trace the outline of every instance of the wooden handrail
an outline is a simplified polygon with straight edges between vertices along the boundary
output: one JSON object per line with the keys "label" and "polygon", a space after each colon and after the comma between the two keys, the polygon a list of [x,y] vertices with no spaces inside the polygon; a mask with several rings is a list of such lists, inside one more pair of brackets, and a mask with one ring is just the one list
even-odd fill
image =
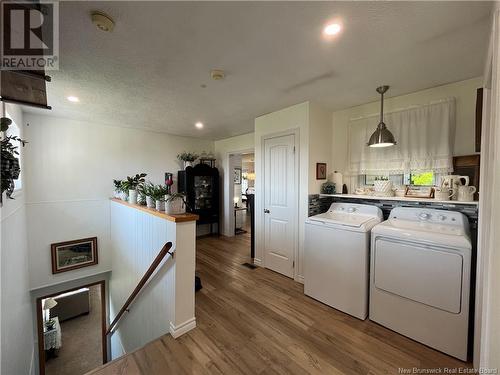
{"label": "wooden handrail", "polygon": [[106,332],[106,336],[112,333],[113,329],[128,309],[130,305],[134,300],[160,263],[167,254],[170,254],[173,258],[173,252],[169,252],[172,246],[172,242],[167,242],[163,247],[135,288],[122,307],[110,325]]}

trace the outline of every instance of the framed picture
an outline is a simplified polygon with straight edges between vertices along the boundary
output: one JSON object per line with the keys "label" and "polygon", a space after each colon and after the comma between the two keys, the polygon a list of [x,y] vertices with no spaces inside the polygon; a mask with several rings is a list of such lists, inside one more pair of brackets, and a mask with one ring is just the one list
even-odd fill
{"label": "framed picture", "polygon": [[234,183],[239,185],[240,183],[241,185],[242,177],[242,169],[240,168],[234,168]]}
{"label": "framed picture", "polygon": [[69,241],[51,244],[52,272],[54,274],[68,271],[97,264],[98,262],[97,241],[97,237],[93,237],[82,239]]}
{"label": "framed picture", "polygon": [[326,174],[327,168],[327,164],[325,163],[316,163],[316,179],[319,180],[325,180],[326,178],[327,172]]}
{"label": "framed picture", "polygon": [[405,197],[418,198],[432,198],[434,193],[434,191],[433,187],[417,186],[406,187]]}

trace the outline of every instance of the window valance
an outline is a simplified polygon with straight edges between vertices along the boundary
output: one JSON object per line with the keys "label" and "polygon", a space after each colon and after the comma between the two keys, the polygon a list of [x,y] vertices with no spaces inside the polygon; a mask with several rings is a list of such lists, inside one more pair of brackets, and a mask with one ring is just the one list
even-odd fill
{"label": "window valance", "polygon": [[354,175],[368,174],[373,175],[401,174],[406,173],[432,170],[436,173],[447,173],[453,170],[452,156],[455,131],[455,98],[450,98],[439,102],[408,109],[391,112],[384,115],[384,121],[389,129],[394,135],[397,142],[396,146],[384,148],[372,148],[367,146],[367,142],[376,127],[378,120],[378,115],[350,120],[349,125],[349,174]]}

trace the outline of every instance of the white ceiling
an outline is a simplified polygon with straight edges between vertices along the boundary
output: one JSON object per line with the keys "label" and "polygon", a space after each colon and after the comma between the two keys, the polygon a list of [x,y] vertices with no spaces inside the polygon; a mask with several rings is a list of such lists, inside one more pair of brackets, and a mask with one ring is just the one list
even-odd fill
{"label": "white ceiling", "polygon": [[[183,135],[219,139],[253,131],[253,118],[307,100],[314,100],[333,110],[377,100],[376,87],[381,84],[391,85],[390,97],[481,75],[487,51],[491,2],[239,2],[83,2],[61,2],[60,31],[61,54],[59,71],[48,72],[54,79],[48,86],[48,97],[55,116],[130,127],[145,128]],[[112,34],[99,31],[90,21],[90,10],[103,10],[114,18],[116,26]],[[322,28],[330,19],[340,19],[344,25],[343,33],[333,40],[327,41],[322,37]],[[224,81],[212,81],[209,74],[212,68],[224,69],[228,75]],[[65,100],[68,95],[77,95],[82,101],[76,105]],[[205,122],[205,128],[201,131],[194,128],[195,121]]]}

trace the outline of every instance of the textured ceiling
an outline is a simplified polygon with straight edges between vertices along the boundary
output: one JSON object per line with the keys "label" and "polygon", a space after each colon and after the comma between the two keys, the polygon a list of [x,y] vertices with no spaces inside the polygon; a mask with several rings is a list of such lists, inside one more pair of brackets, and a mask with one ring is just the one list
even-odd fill
{"label": "textured ceiling", "polygon": [[[49,72],[53,79],[48,88],[49,102],[56,116],[122,126],[152,129],[176,134],[218,139],[253,131],[253,118],[306,100],[314,100],[333,110],[377,100],[376,87],[381,84],[391,84],[390,97],[481,75],[487,51],[491,2],[236,2],[82,2],[60,2],[60,30],[61,54],[59,71]],[[95,28],[90,20],[90,10],[103,10],[114,18],[116,25],[113,33],[105,33]],[[340,19],[345,27],[342,34],[328,42],[322,37],[322,27],[330,19]],[[224,69],[228,75],[224,81],[212,81],[209,74],[212,68]],[[65,100],[68,95],[78,95],[81,103],[74,104]],[[205,122],[205,128],[201,131],[194,128],[195,121]]]}

